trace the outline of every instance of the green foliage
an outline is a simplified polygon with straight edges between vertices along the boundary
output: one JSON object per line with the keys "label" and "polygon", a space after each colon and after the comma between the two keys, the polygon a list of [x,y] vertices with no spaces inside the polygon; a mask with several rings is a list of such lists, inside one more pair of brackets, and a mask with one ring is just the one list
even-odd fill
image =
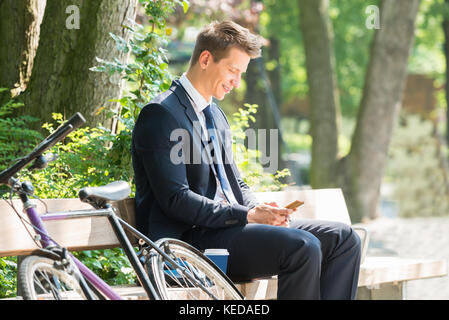
{"label": "green foliage", "polygon": [[309,133],[310,129],[310,125],[309,121],[305,120],[298,120],[292,117],[288,118],[286,117],[281,120],[283,130],[284,141],[288,146],[291,153],[305,152],[309,153],[312,145],[312,138]]}
{"label": "green foliage", "polygon": [[[120,100],[116,100],[121,104],[121,109],[116,115],[119,125],[119,129],[110,153],[117,158],[117,167],[124,167],[120,162],[130,157],[131,133],[141,109],[157,94],[168,89],[174,77],[169,72],[168,67],[166,47],[171,29],[166,24],[166,19],[173,11],[176,5],[183,5],[184,13],[187,9],[189,3],[185,1],[150,1],[140,0],[148,16],[150,25],[146,27],[133,23],[127,27],[131,35],[129,41],[116,35],[111,35],[117,43],[117,50],[131,53],[133,61],[123,64],[116,61],[107,61],[97,58],[101,64],[91,69],[92,71],[113,73],[120,73],[123,78],[127,82],[129,89]],[[263,168],[257,160],[260,156],[260,152],[256,150],[247,150],[243,144],[234,142],[234,153],[238,159],[237,164],[242,173],[244,180],[251,186],[257,190],[278,190],[285,186],[278,180],[290,173],[286,170],[281,171],[274,175],[263,172]],[[258,107],[245,104],[246,108],[240,109],[234,116],[231,128],[233,136],[242,138],[243,131],[250,126],[248,121],[255,121],[254,114]]]}
{"label": "green foliage", "polygon": [[334,38],[335,68],[338,84],[342,114],[345,116],[355,116],[357,112],[362,96],[365,80],[365,76],[370,57],[370,45],[372,41],[375,30],[366,28],[366,19],[369,17],[365,10],[370,5],[375,5],[380,6],[380,1],[376,0],[357,0],[349,2],[330,2],[329,16],[332,22],[334,34]]}
{"label": "green foliage", "polygon": [[[117,113],[107,112],[117,120],[117,134],[106,128],[82,128],[68,135],[63,142],[56,145],[48,152],[58,154],[58,159],[50,164],[45,170],[34,171],[22,170],[20,180],[30,180],[35,187],[37,198],[74,198],[81,187],[102,185],[118,179],[128,181],[134,187],[132,183],[133,173],[130,154],[131,134],[140,110],[157,94],[168,89],[173,78],[169,73],[165,47],[172,29],[164,23],[176,5],[182,5],[184,12],[188,7],[188,2],[177,0],[172,1],[166,0],[159,1],[139,0],[149,17],[149,26],[144,26],[129,22],[128,29],[131,36],[128,41],[116,35],[110,34],[116,43],[117,50],[132,54],[129,63],[123,64],[118,61],[106,61],[97,57],[98,65],[90,70],[97,72],[105,72],[111,75],[119,73],[127,85],[127,89],[119,101],[121,108]],[[28,153],[43,137],[35,131],[26,129],[29,123],[36,120],[25,116],[12,119],[2,117],[21,105],[11,102],[0,108],[0,147],[17,148],[8,154],[8,158],[2,158],[4,167],[9,166],[13,160]],[[75,254],[84,263],[107,282],[113,285],[135,282],[135,275],[126,257],[121,249],[83,251]],[[234,148],[235,153],[240,155],[238,165],[246,182],[258,191],[267,190],[278,190],[285,186],[280,182],[281,178],[289,174],[288,170],[283,170],[273,175],[263,172],[263,168],[257,160],[260,155],[257,150],[246,150],[243,144],[235,143]],[[0,259],[0,276],[3,283],[0,296],[14,295],[15,289],[15,259]],[[234,115],[232,122],[233,135],[238,136],[249,126],[249,121],[254,121],[253,115],[256,111],[256,106],[247,105]],[[56,124],[60,124],[64,121],[61,114],[53,114]],[[54,125],[46,123],[42,126],[50,133],[54,131]],[[17,145],[17,137],[23,137],[23,145]],[[13,134],[7,135],[12,130]]]}
{"label": "green foliage", "polygon": [[[12,99],[0,107],[0,172],[5,169],[18,157],[32,150],[37,143],[43,138],[38,132],[28,129],[29,124],[37,120],[37,119],[27,116],[20,116],[12,118],[11,116],[15,109],[24,106]],[[16,257],[5,257],[0,259],[0,298],[6,298],[15,296],[16,292],[16,271],[17,267],[16,262]],[[0,202],[3,197],[7,196],[5,187],[0,187]],[[0,87],[0,93],[9,90]]]}
{"label": "green foliage", "polygon": [[[367,17],[365,10],[368,5],[380,5],[378,0],[354,0],[349,2],[339,1],[329,1],[329,17],[331,21],[333,32],[332,36],[335,59],[335,69],[339,92],[342,114],[346,116],[354,116],[357,111],[362,94],[366,69],[370,55],[370,44],[375,30],[366,29],[365,21]],[[262,12],[260,22],[262,35],[267,38],[276,37],[280,42],[280,63],[282,78],[282,96],[284,101],[294,100],[300,97],[305,98],[308,93],[307,74],[305,64],[305,55],[300,27],[300,21],[298,4],[294,1],[285,1],[265,0],[266,11]]]}
{"label": "green foliage", "polygon": [[437,156],[439,146],[434,135],[434,124],[429,120],[425,120],[416,115],[409,115],[402,113],[400,122],[393,135],[390,147],[388,164],[386,173],[385,182],[393,185],[393,192],[391,199],[397,201],[399,209],[399,215],[405,217],[430,216],[447,216],[449,212],[449,191],[445,181],[448,177],[441,164],[441,155]]}
{"label": "green foliage", "polygon": [[[33,130],[28,129],[31,123],[39,120],[27,115],[11,117],[13,112],[18,108],[22,107],[24,105],[12,99],[0,106],[0,171],[4,170],[9,164],[21,155],[25,154],[33,149],[36,144],[43,138],[41,134]],[[4,88],[0,88],[0,93],[9,90]]]}
{"label": "green foliage", "polygon": [[[33,181],[36,191],[36,196],[43,198],[64,198],[77,197],[78,190],[86,185],[97,186],[119,179],[131,182],[133,176],[130,153],[131,133],[140,110],[153,96],[169,88],[172,78],[168,71],[165,46],[171,29],[166,26],[165,21],[176,5],[182,5],[185,12],[188,7],[188,1],[172,0],[151,1],[147,0],[139,0],[149,17],[150,27],[145,27],[130,21],[128,28],[131,36],[129,41],[111,33],[111,37],[116,41],[118,50],[131,54],[132,61],[122,65],[118,60],[108,61],[97,58],[100,65],[90,70],[100,72],[106,72],[110,75],[118,72],[126,82],[128,89],[118,101],[122,107],[115,115],[109,111],[109,115],[116,117],[118,126],[117,134],[105,128],[82,128],[70,134],[63,143],[55,146],[48,151],[59,155],[58,159],[50,164],[46,170],[30,172],[23,169],[20,179]],[[78,252],[77,254],[81,260],[111,284],[121,284],[135,281],[130,270],[130,265],[120,249]],[[17,153],[8,152],[9,158],[2,158],[5,167],[11,164],[12,160],[27,153],[29,150],[17,144],[17,137],[25,135],[27,147],[32,148],[43,138],[35,132],[26,128],[28,123],[34,119],[25,116],[17,119],[0,119],[0,150],[16,147]],[[19,105],[11,102],[0,109],[0,117]],[[50,134],[54,129],[52,124],[43,124]],[[61,115],[53,114],[54,118],[58,124],[63,120]],[[0,263],[6,264],[5,259],[0,259]]]}
{"label": "green foliage", "polygon": [[0,298],[5,298],[14,297],[16,294],[16,281],[17,257],[6,257],[4,258],[0,258]]}
{"label": "green foliage", "polygon": [[245,130],[250,127],[249,123],[250,121],[255,122],[254,115],[257,111],[258,106],[245,103],[243,108],[239,108],[238,112],[234,113],[230,123],[233,140],[233,152],[235,156],[236,164],[241,172],[242,178],[252,189],[254,191],[278,191],[287,186],[281,182],[281,179],[290,175],[289,169],[284,169],[273,174],[264,172],[263,167],[260,161],[261,151],[246,148],[244,142],[246,135]]}
{"label": "green foliage", "polygon": [[115,249],[97,250],[92,250],[79,252],[75,252],[74,255],[90,269],[94,271],[101,278],[110,285],[120,285],[136,283],[136,276],[130,263],[122,248],[113,248]]}
{"label": "green foliage", "polygon": [[415,38],[415,43],[411,52],[408,65],[408,69],[409,73],[424,74],[443,80],[445,71],[445,59],[443,50],[444,34],[442,26],[443,18],[449,19],[449,4],[442,0],[421,0],[420,9],[417,16]]}
{"label": "green foliage", "polygon": [[[305,66],[305,54],[302,45],[302,38],[299,26],[299,11],[297,2],[293,1],[284,1],[266,0],[264,2],[266,9],[260,13],[260,20],[261,34],[268,39],[275,36],[279,41],[280,45],[280,55],[279,59],[282,77],[282,82],[281,84],[283,101],[288,101],[297,97],[305,97],[308,91],[307,78]],[[268,61],[267,68],[274,68],[273,62]]]}
{"label": "green foliage", "polygon": [[[121,180],[130,181],[132,176],[132,168],[122,167],[115,166],[115,162],[110,145],[114,140],[114,136],[110,134],[108,130],[99,128],[79,128],[70,134],[65,138],[64,143],[59,143],[47,152],[55,154],[59,157],[56,161],[51,162],[45,170],[30,171],[26,169],[22,170],[20,174],[20,180],[28,180],[32,182],[35,188],[35,195],[40,198],[76,198],[79,190],[86,186],[97,186],[106,184],[116,180]],[[53,118],[57,124],[62,124],[64,121],[61,114],[53,114]],[[50,135],[54,130],[53,124],[45,123],[42,127],[48,130]]]}
{"label": "green foliage", "polygon": [[[119,179],[130,181],[132,176],[132,168],[121,167],[115,166],[115,159],[112,155],[113,148],[109,147],[115,138],[109,131],[101,128],[80,128],[67,136],[63,143],[59,143],[47,152],[59,155],[58,159],[50,163],[45,170],[31,171],[25,169],[20,172],[20,180],[25,181],[31,181],[35,188],[35,195],[40,198],[76,198],[79,190],[86,186],[100,186]],[[130,272],[131,267],[125,255],[123,255],[122,249],[113,249],[75,253],[79,259],[111,285],[134,282],[134,275]],[[16,289],[16,269],[14,258],[1,258],[0,263],[0,280],[2,284],[0,292],[0,297],[14,296]],[[63,122],[62,114],[53,114],[53,118],[58,125]],[[44,123],[43,128],[48,130],[49,134],[54,131],[53,124]],[[17,156],[23,156],[31,150],[21,149]],[[29,129],[31,138],[35,136],[32,130]],[[9,193],[4,193],[1,197],[9,197]],[[14,144],[16,140],[12,138],[10,143]],[[12,163],[5,163],[6,168]]]}
{"label": "green foliage", "polygon": [[188,6],[188,1],[159,1],[139,0],[149,18],[149,26],[140,25],[130,20],[127,29],[130,34],[129,41],[115,34],[110,35],[115,40],[117,50],[131,54],[131,61],[124,63],[117,61],[107,61],[97,57],[100,65],[93,67],[90,71],[101,72],[106,72],[110,75],[117,73],[125,80],[128,89],[124,93],[122,98],[117,100],[121,107],[116,113],[109,114],[117,119],[117,133],[108,132],[113,142],[109,155],[115,168],[124,168],[128,181],[132,176],[132,167],[130,149],[133,129],[138,116],[142,108],[157,94],[168,89],[173,79],[168,70],[167,54],[166,47],[171,29],[166,24],[166,19],[173,11],[176,5],[182,5],[185,11]]}
{"label": "green foliage", "polygon": [[117,42],[116,50],[131,54],[132,61],[124,63],[116,61],[108,61],[98,58],[96,59],[101,65],[91,68],[92,71],[102,72],[106,72],[110,74],[119,73],[126,82],[128,86],[128,92],[125,92],[123,98],[118,100],[122,107],[121,112],[116,116],[125,129],[134,124],[125,119],[136,119],[141,109],[157,94],[168,89],[172,81],[172,77],[168,71],[167,52],[165,48],[167,46],[168,36],[171,32],[171,28],[167,27],[165,21],[168,16],[172,13],[176,4],[186,5],[187,1],[159,1],[139,0],[149,17],[149,26],[141,25],[131,21],[126,27],[130,35],[130,39],[128,41],[121,37],[113,34],[110,36]]}
{"label": "green foliage", "polygon": [[[370,57],[370,46],[375,30],[366,28],[366,20],[368,16],[365,10],[370,5],[376,5],[380,7],[380,0],[353,0],[351,1],[329,1],[329,16],[331,20],[333,31],[333,49],[335,57],[335,68],[338,85],[342,114],[348,117],[354,117],[357,113],[362,95],[365,82],[365,76]],[[262,35],[268,39],[272,37],[278,38],[280,42],[280,63],[282,78],[282,96],[284,101],[293,100],[298,97],[306,97],[308,92],[307,77],[305,66],[305,56],[300,28],[300,22],[298,4],[294,1],[287,1],[265,0],[266,9],[261,13],[260,24]],[[412,73],[426,74],[442,78],[445,70],[444,54],[442,48],[444,41],[444,35],[441,24],[444,17],[449,20],[449,5],[443,0],[422,0],[418,14],[416,25],[415,40],[409,60],[408,71]],[[267,67],[271,68],[269,61]]]}

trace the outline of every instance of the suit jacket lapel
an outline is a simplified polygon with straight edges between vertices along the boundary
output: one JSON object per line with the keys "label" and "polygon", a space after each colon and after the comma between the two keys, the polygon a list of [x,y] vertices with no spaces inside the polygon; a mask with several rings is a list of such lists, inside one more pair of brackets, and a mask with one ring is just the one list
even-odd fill
{"label": "suit jacket lapel", "polygon": [[[181,104],[185,107],[185,111],[186,115],[191,122],[193,126],[193,131],[192,133],[194,138],[198,137],[201,141],[203,147],[206,151],[208,157],[210,169],[217,176],[215,168],[212,161],[212,158],[209,146],[202,138],[203,137],[202,128],[198,118],[187,94],[182,86],[176,79],[172,84],[170,90],[174,92],[178,98]],[[220,122],[217,124],[218,120],[215,125],[219,127],[215,129],[217,130],[220,142],[224,147],[222,150],[224,150],[223,154],[225,163],[225,167],[227,167],[226,163],[227,164],[232,164],[232,143],[230,148],[226,148],[226,146],[221,143],[225,142],[228,137],[223,137],[220,128],[222,127]],[[214,119],[221,119],[222,115],[218,111],[218,107],[214,106],[211,109],[214,115]],[[239,203],[241,204],[243,203],[243,199],[239,190],[234,190],[234,195]],[[233,176],[233,178],[236,182],[236,177],[237,177],[233,171],[232,165],[230,165]],[[230,181],[231,185],[234,184]],[[238,188],[238,182],[237,185]]]}
{"label": "suit jacket lapel", "polygon": [[228,130],[227,126],[223,124],[223,116],[219,110],[218,111],[218,106],[212,103],[213,107],[212,106],[211,111],[214,117],[216,128],[219,145],[221,146],[222,154],[224,163],[229,164],[232,162],[233,155],[232,150],[232,136],[230,130]]}
{"label": "suit jacket lapel", "polygon": [[191,122],[193,126],[194,133],[196,136],[195,138],[199,137],[204,147],[205,145],[204,140],[200,138],[203,137],[202,129],[198,118],[187,94],[183,88],[179,81],[175,80],[170,88],[177,96],[182,105],[185,107],[185,113],[188,118]]}
{"label": "suit jacket lapel", "polygon": [[191,122],[193,127],[192,135],[193,139],[199,139],[203,147],[206,151],[207,156],[212,170],[215,174],[215,169],[213,166],[213,162],[209,145],[208,145],[207,141],[204,141],[203,137],[205,137],[200,122],[188,96],[181,84],[176,79],[170,88],[177,96],[182,105],[185,107],[185,113],[188,118]]}

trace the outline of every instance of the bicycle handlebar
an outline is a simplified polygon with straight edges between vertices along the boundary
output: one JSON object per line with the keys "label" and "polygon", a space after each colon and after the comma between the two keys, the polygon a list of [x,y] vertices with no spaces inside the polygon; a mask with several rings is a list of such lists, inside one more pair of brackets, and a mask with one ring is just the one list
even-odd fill
{"label": "bicycle handlebar", "polygon": [[80,114],[82,113],[77,112],[68,120],[39,144],[33,151],[26,156],[22,158],[16,163],[12,166],[6,169],[0,173],[0,185],[4,184],[8,185],[9,179],[18,172],[31,162],[41,155],[47,150],[66,137],[68,134],[77,129],[86,122],[85,118]]}

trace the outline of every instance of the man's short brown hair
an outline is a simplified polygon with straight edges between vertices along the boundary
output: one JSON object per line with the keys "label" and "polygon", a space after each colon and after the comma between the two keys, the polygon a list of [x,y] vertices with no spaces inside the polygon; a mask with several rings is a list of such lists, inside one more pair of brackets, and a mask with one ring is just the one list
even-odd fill
{"label": "man's short brown hair", "polygon": [[201,54],[205,50],[211,52],[215,62],[219,61],[227,55],[228,50],[232,47],[236,47],[247,53],[251,58],[255,58],[261,55],[262,38],[260,36],[253,34],[247,29],[232,21],[224,21],[220,22],[214,22],[203,28],[197,37],[195,47],[190,62],[191,67],[196,64]]}

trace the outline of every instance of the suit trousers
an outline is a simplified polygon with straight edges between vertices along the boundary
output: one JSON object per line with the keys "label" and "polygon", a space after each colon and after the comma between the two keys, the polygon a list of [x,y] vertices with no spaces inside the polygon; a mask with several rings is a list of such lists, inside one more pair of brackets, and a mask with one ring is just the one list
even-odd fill
{"label": "suit trousers", "polygon": [[184,236],[183,240],[202,250],[209,248],[226,248],[229,252],[227,274],[234,281],[241,281],[270,276],[278,275],[278,289],[277,296],[278,300],[307,299],[330,299],[334,300],[355,299],[357,290],[361,253],[361,242],[356,232],[348,225],[336,222],[313,220],[293,220],[288,227],[282,227],[259,224],[248,224],[243,226],[220,229],[195,229]]}

